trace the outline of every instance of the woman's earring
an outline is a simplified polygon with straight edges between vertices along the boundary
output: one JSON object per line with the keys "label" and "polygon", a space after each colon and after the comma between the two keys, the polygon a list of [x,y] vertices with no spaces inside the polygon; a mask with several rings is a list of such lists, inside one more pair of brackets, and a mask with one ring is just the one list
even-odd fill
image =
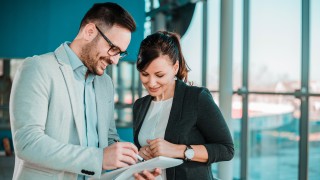
{"label": "woman's earring", "polygon": [[177,80],[177,77],[175,75],[173,79],[176,80]]}

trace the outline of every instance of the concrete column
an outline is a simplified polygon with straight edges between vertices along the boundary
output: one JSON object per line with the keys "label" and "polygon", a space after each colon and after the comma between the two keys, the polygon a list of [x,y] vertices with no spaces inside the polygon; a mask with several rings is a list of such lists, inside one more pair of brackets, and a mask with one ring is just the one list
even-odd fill
{"label": "concrete column", "polygon": [[[233,80],[232,82],[233,48],[233,0],[221,0],[221,9],[220,42],[220,69],[219,76],[220,74],[219,89],[220,94],[219,99],[219,105],[221,110],[230,129],[232,136],[233,134],[233,129],[231,121],[232,119],[232,99],[233,91],[232,86]],[[231,160],[227,162],[222,162],[218,164],[218,178],[225,180],[233,180],[233,164]]]}

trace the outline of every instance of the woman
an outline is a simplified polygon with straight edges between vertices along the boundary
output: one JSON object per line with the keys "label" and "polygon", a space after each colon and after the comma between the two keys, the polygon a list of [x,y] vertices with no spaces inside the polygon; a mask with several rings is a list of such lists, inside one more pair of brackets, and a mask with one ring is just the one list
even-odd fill
{"label": "woman", "polygon": [[160,31],[143,39],[141,44],[138,57],[137,68],[140,73],[140,78],[149,95],[137,100],[134,104],[133,108],[134,124],[134,141],[139,149],[139,155],[146,159],[162,156],[185,159],[185,161],[182,165],[175,167],[166,169],[161,175],[162,179],[172,179],[176,180],[181,179],[213,179],[210,164],[215,162],[232,160],[234,153],[234,145],[227,125],[218,107],[215,103],[210,93],[206,88],[191,86],[187,86],[188,76],[188,67],[182,54],[179,35],[170,32]]}

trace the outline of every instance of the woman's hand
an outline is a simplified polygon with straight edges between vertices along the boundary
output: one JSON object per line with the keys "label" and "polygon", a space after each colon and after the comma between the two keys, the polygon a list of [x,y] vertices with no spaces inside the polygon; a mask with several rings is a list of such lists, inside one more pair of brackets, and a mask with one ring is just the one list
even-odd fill
{"label": "woman's hand", "polygon": [[179,145],[171,143],[163,139],[159,138],[152,140],[147,140],[147,142],[151,151],[152,156],[155,157],[160,156],[164,156],[174,158],[184,158],[184,153],[186,146],[184,145]]}
{"label": "woman's hand", "polygon": [[155,156],[153,156],[151,151],[149,147],[149,145],[148,145],[141,147],[139,151],[139,155],[143,158],[145,159],[143,160],[148,160],[153,158]]}
{"label": "woman's hand", "polygon": [[152,172],[148,172],[150,171],[145,170],[140,173],[136,173],[134,174],[135,180],[143,180],[148,179],[146,180],[151,180],[155,179],[155,177],[159,176],[161,174],[161,170],[158,168],[157,168]]}

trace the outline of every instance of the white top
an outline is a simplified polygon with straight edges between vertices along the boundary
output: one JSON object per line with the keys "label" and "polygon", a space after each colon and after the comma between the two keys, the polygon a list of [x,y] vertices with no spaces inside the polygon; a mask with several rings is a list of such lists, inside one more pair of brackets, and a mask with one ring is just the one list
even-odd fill
{"label": "white top", "polygon": [[[138,137],[139,144],[142,146],[148,145],[146,141],[149,139],[164,138],[165,132],[168,122],[173,100],[173,98],[172,98],[162,101],[152,101],[149,108],[141,128]],[[166,180],[166,171],[162,169],[162,174],[155,179],[157,180]]]}

